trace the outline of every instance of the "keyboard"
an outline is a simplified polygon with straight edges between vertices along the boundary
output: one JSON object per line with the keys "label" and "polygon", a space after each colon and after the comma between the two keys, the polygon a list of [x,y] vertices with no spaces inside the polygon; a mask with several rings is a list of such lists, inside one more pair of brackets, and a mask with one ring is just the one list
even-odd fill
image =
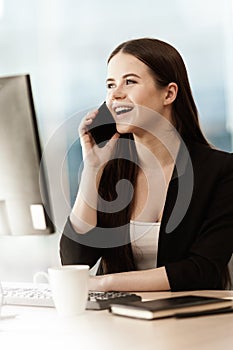
{"label": "keyboard", "polygon": [[[44,283],[37,284],[29,283],[2,283],[3,295],[3,304],[6,305],[38,306],[45,307],[54,307],[51,289],[50,289],[48,284]],[[134,301],[141,300],[141,297],[133,293],[115,291],[111,292],[97,292],[89,291],[86,309],[93,310],[99,310],[108,309],[112,303],[119,303],[127,301]]]}
{"label": "keyboard", "polygon": [[95,310],[108,309],[112,303],[130,302],[133,301],[141,300],[141,298],[139,295],[132,293],[115,291],[109,292],[90,292],[89,290],[89,293],[86,308],[87,309]]}

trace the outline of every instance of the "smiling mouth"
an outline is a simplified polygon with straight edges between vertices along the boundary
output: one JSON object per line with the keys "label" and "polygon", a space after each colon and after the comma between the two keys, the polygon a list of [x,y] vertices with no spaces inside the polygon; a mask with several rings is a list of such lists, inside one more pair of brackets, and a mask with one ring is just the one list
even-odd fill
{"label": "smiling mouth", "polygon": [[114,110],[117,116],[127,113],[133,110],[133,107],[125,106],[117,106],[119,107],[115,107]]}

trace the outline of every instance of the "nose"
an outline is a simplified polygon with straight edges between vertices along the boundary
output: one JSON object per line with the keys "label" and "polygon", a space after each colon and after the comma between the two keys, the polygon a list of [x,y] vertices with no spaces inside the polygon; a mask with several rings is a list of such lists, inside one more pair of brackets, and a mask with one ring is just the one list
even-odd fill
{"label": "nose", "polygon": [[124,99],[126,97],[126,93],[124,89],[120,84],[119,86],[114,88],[115,89],[110,90],[109,97],[111,100],[115,100]]}

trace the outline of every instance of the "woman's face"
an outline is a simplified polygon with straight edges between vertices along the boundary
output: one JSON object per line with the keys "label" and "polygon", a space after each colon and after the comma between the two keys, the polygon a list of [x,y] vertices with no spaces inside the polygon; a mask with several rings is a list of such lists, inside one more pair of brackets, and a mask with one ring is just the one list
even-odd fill
{"label": "woman's face", "polygon": [[[143,127],[144,117],[139,118],[139,113],[135,113],[141,106],[146,107],[145,110],[150,111],[155,111],[164,116],[165,108],[164,102],[165,96],[165,89],[158,88],[152,75],[149,68],[141,61],[132,55],[119,52],[110,61],[108,65],[107,78],[107,91],[106,102],[108,107],[112,113],[117,125],[117,129],[119,133],[131,132],[135,132],[137,127]],[[144,113],[140,113],[141,117]]]}

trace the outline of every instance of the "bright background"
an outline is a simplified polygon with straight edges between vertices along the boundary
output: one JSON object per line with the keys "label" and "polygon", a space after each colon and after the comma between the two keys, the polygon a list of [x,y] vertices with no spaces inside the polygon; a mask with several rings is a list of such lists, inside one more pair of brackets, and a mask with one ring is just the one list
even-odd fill
{"label": "bright background", "polygon": [[[105,98],[106,59],[113,48],[121,42],[133,38],[149,36],[165,40],[177,48],[183,57],[186,64],[194,96],[199,110],[201,124],[209,140],[217,147],[228,151],[232,151],[233,117],[233,59],[232,0],[169,0],[165,1],[151,0],[120,0],[116,1],[106,0],[0,0],[0,76],[4,76],[29,73],[31,77],[32,87],[40,134],[43,148],[50,141],[58,127],[76,113],[92,108],[100,104]],[[53,235],[41,237],[32,236],[8,237],[0,237],[0,280],[31,280],[33,273],[39,270],[46,270],[49,265],[59,264],[58,251],[59,232]],[[56,187],[53,183],[51,197],[55,218],[60,228],[64,222],[67,212],[62,212],[56,193]],[[68,159],[66,171],[67,181],[67,197],[76,185],[76,168],[72,160],[73,155]],[[65,131],[57,148],[57,152],[65,152],[67,147]],[[77,146],[77,158],[80,162],[80,151]]]}

